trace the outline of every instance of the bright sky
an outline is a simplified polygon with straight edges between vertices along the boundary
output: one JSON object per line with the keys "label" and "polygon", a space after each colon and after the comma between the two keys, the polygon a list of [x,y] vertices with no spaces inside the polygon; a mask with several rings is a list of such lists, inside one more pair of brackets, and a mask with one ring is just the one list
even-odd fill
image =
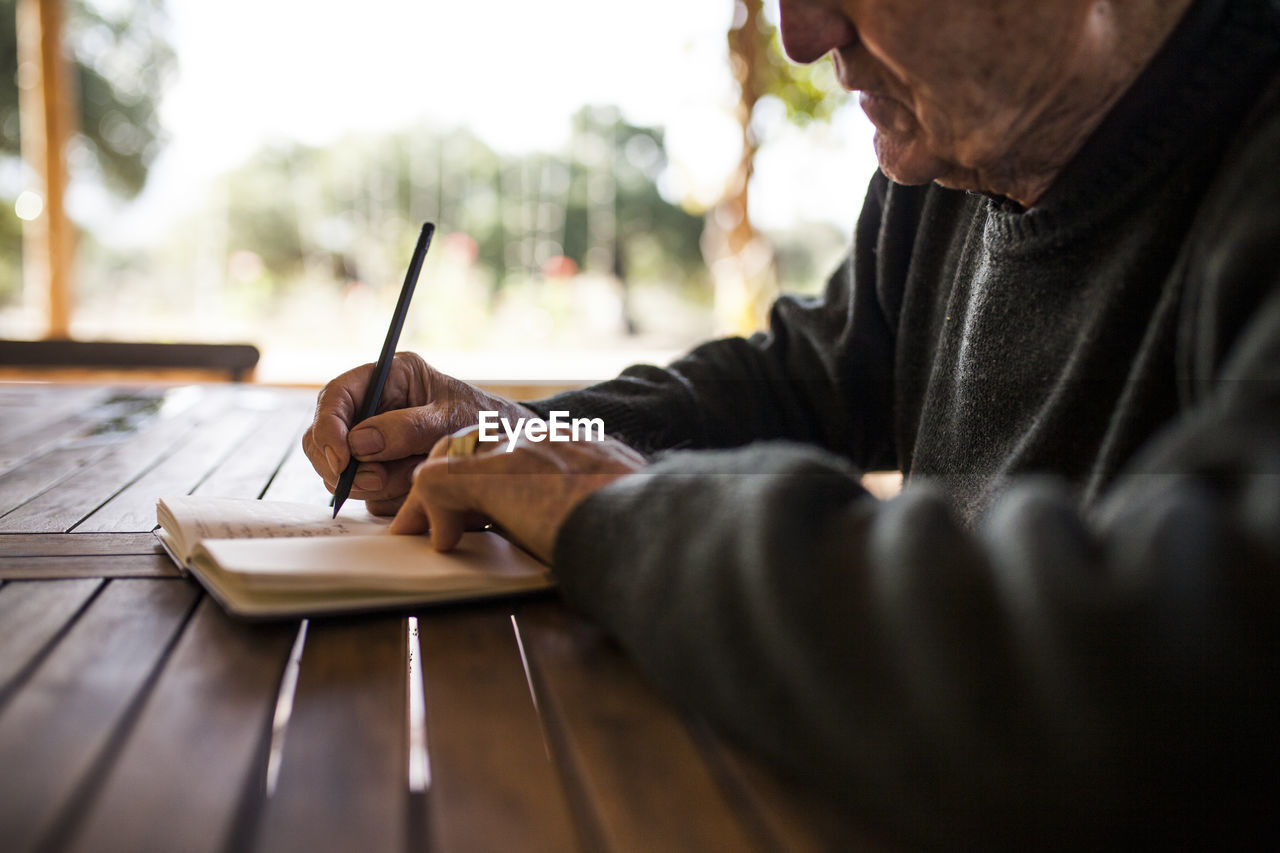
{"label": "bright sky", "polygon": [[[155,167],[142,200],[123,212],[85,193],[75,208],[110,239],[133,244],[192,201],[211,177],[232,168],[266,141],[292,138],[319,144],[347,132],[400,128],[425,118],[445,125],[468,125],[495,148],[510,152],[558,149],[568,137],[568,117],[583,103],[615,103],[631,122],[666,126],[669,152],[689,182],[682,189],[714,197],[737,155],[737,130],[729,112],[734,96],[725,58],[725,34],[733,8],[731,0],[383,0],[167,0],[180,68],[161,110],[171,143]],[[760,154],[752,216],[764,227],[784,227],[800,219],[830,221],[849,231],[874,164],[868,127],[852,100],[828,131],[785,130]]]}

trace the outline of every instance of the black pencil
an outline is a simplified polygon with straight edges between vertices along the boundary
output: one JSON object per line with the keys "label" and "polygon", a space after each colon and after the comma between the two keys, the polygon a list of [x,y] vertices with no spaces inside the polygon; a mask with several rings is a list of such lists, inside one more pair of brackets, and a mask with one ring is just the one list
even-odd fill
{"label": "black pencil", "polygon": [[[424,223],[412,256],[387,335],[370,384],[367,388],[359,416],[351,425],[352,429],[364,420],[376,414],[405,320],[414,289],[435,229],[434,223]],[[335,518],[350,492],[359,463],[352,454],[347,466],[340,476],[334,492],[333,503]]]}

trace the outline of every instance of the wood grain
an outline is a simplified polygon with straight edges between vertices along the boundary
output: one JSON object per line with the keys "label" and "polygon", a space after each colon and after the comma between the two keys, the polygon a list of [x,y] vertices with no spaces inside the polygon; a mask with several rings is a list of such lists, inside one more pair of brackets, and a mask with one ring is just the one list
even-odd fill
{"label": "wood grain", "polygon": [[83,431],[86,425],[86,416],[80,412],[51,423],[42,418],[33,419],[32,423],[24,425],[22,429],[10,429],[4,439],[0,440],[0,473],[5,473],[26,461],[56,446],[67,438]]}
{"label": "wood grain", "polygon": [[101,585],[97,580],[71,580],[45,583],[13,582],[0,587],[0,708],[22,675],[33,665]]}
{"label": "wood grain", "polygon": [[115,581],[108,584],[0,713],[0,835],[9,850],[28,850],[43,841],[57,827],[64,812],[75,813],[76,793],[90,783],[95,764],[104,758],[115,734],[128,722],[128,712],[184,622],[197,595],[195,587],[181,581]]}
{"label": "wood grain", "polygon": [[27,579],[137,577],[180,577],[179,572],[160,547],[152,532],[115,534],[48,533],[30,534],[0,534],[0,578]]}
{"label": "wood grain", "polygon": [[[107,450],[74,476],[24,503],[0,519],[0,532],[64,532],[71,529],[173,451],[216,410],[219,394],[190,389],[174,389],[171,393],[175,411],[152,421],[138,431],[125,431],[123,439],[113,436]],[[73,444],[59,448],[55,453],[80,451],[80,446]]]}
{"label": "wood grain", "polygon": [[161,549],[152,532],[139,533],[118,533],[96,534],[77,533],[65,534],[0,534],[0,558],[27,556],[77,556],[140,555],[160,553]]}
{"label": "wood grain", "polygon": [[0,383],[0,471],[7,469],[12,462],[37,451],[32,448],[51,441],[60,441],[67,428],[67,423],[81,413],[93,410],[113,392],[104,387],[59,387],[40,384],[16,384]]}
{"label": "wood grain", "polygon": [[201,424],[200,429],[189,432],[171,452],[118,492],[74,528],[77,533],[149,531],[156,526],[156,500],[160,496],[189,494],[240,444],[248,437],[261,418],[261,414],[230,408],[217,413]]}
{"label": "wood grain", "polygon": [[[29,399],[28,405],[16,407],[26,418],[18,424],[9,424],[0,441],[0,515],[5,514],[106,455],[106,445],[126,439],[159,416],[166,400],[166,393],[160,389],[113,390],[106,388],[81,388],[53,386],[22,386],[0,384],[0,411],[13,415],[10,406],[17,400]],[[26,397],[16,389],[25,387],[42,389]]]}
{"label": "wood grain", "polygon": [[303,415],[290,406],[261,420],[256,427],[222,463],[196,487],[194,493],[203,496],[216,496],[246,498],[258,498],[262,496],[287,456],[299,442],[303,425]]}
{"label": "wood grain", "polygon": [[98,445],[54,450],[26,460],[19,466],[0,476],[0,517],[5,515],[62,483],[83,473],[109,452],[106,447]]}
{"label": "wood grain", "polygon": [[[516,615],[538,693],[539,705],[563,774],[578,802],[579,820],[595,822],[606,846],[619,851],[742,851],[760,848],[724,796],[683,722],[640,676],[620,652],[599,630],[567,612],[555,602],[522,606]],[[589,847],[592,828],[584,827]]]}
{"label": "wood grain", "polygon": [[457,851],[515,850],[554,853],[578,849],[578,841],[560,779],[550,756],[524,672],[507,607],[487,606],[422,612],[418,620],[428,719],[427,725],[433,782],[430,794],[430,827],[434,849]]}
{"label": "wood grain", "polygon": [[234,496],[257,498],[276,471],[291,439],[290,432],[300,431],[303,417],[312,403],[308,393],[291,389],[268,389],[237,386],[220,386],[201,406],[196,416],[204,419],[199,429],[188,440],[78,525],[76,531],[110,531],[149,530],[155,525],[155,502],[159,496],[199,492],[203,494],[229,494],[228,489],[238,489]]}
{"label": "wood grain", "polygon": [[403,851],[407,846],[408,815],[406,693],[407,648],[403,618],[386,617],[365,619],[312,621],[303,655],[276,793],[264,803],[257,847],[262,850],[354,851]]}
{"label": "wood grain", "polygon": [[79,578],[178,578],[182,575],[167,556],[160,552],[146,555],[127,555],[20,557],[0,559],[0,578],[11,579],[45,580]]}
{"label": "wood grain", "polygon": [[296,627],[292,622],[257,626],[231,621],[211,599],[204,597],[172,653],[119,754],[68,849],[95,851],[181,850],[190,852],[231,850],[237,819],[247,820],[260,796],[265,768],[265,746],[279,681]]}
{"label": "wood grain", "polygon": [[288,455],[264,495],[264,500],[291,501],[307,503],[327,503],[331,497],[323,482],[306,457],[299,442]]}
{"label": "wood grain", "polygon": [[11,428],[25,424],[34,412],[52,411],[51,418],[59,414],[57,407],[61,406],[64,411],[83,407],[83,400],[95,395],[100,396],[107,394],[109,390],[98,386],[53,385],[40,382],[0,382],[0,435],[5,434]]}

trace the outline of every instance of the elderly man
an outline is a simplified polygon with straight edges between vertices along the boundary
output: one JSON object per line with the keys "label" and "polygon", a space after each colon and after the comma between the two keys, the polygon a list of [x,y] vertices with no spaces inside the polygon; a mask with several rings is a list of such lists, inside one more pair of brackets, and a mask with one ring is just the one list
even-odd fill
{"label": "elderly man", "polygon": [[[331,486],[352,452],[363,462],[354,495],[448,549],[468,523],[490,518],[554,564],[565,598],[607,626],[667,694],[910,844],[940,847],[1150,841],[1243,842],[1275,831],[1280,755],[1272,732],[1280,715],[1280,92],[1280,8],[1268,0],[781,0],[785,49],[801,63],[829,54],[875,126],[880,167],[863,204],[852,251],[819,300],[778,299],[767,334],[707,343],[665,369],[641,365],[602,385],[520,406],[436,373],[411,354],[397,360],[384,413],[348,432],[370,369],[348,372],[325,388],[304,447]],[[513,419],[559,411],[604,419],[610,442],[537,443],[445,461],[443,437],[492,410]],[[899,498],[879,503],[859,487],[859,471],[900,468],[908,481]]]}

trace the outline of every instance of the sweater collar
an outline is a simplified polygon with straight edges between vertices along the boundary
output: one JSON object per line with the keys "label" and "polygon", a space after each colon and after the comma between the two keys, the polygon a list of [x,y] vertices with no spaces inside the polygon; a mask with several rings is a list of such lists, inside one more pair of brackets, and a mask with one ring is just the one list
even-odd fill
{"label": "sweater collar", "polygon": [[1277,18],[1272,0],[1199,0],[1191,5],[1165,43],[1033,209],[1025,210],[1007,200],[991,199],[992,226],[1001,240],[1015,242],[1045,236],[1085,219],[1096,219],[1100,208],[1122,202],[1167,171],[1171,164],[1204,142],[1205,128],[1215,128],[1228,136],[1260,91],[1263,75],[1271,70],[1277,51]]}

